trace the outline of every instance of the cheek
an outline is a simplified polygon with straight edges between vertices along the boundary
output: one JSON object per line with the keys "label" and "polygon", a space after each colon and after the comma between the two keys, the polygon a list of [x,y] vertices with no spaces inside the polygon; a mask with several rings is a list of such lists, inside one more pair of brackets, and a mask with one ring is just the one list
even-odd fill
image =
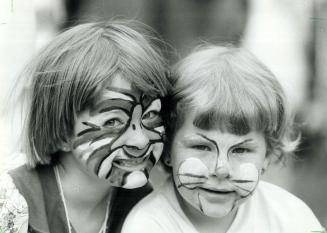
{"label": "cheek", "polygon": [[252,163],[244,163],[239,165],[237,169],[234,169],[234,171],[232,175],[231,183],[235,186],[236,190],[241,197],[246,197],[250,195],[255,189],[258,183],[259,179],[259,171],[257,167]]}
{"label": "cheek", "polygon": [[189,189],[193,189],[198,186],[198,185],[206,182],[209,176],[209,170],[201,160],[196,158],[189,158],[180,162],[178,169],[176,174],[178,178],[178,186],[184,186],[184,187]]}

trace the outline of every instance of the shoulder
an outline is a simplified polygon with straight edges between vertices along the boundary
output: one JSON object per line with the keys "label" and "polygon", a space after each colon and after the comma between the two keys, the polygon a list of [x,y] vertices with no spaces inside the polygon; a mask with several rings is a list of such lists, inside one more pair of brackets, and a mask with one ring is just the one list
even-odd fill
{"label": "shoulder", "polygon": [[253,197],[258,209],[259,215],[265,214],[266,218],[267,218],[269,223],[285,227],[285,229],[289,229],[289,227],[296,227],[296,229],[302,229],[296,232],[309,232],[322,229],[322,228],[318,220],[310,208],[300,199],[282,188],[264,181],[260,181],[257,192]]}
{"label": "shoulder", "polygon": [[27,232],[28,218],[28,207],[26,202],[23,196],[19,192],[14,183],[13,180],[9,174],[5,173],[0,176],[0,229],[6,232]]}
{"label": "shoulder", "polygon": [[171,232],[167,229],[167,225],[169,225],[169,218],[168,216],[172,208],[167,200],[160,190],[157,190],[146,197],[139,202],[132,210],[129,214],[124,223],[122,233],[143,232],[159,232],[157,233]]}
{"label": "shoulder", "polygon": [[276,185],[267,182],[261,181],[259,184],[258,191],[258,195],[260,195],[262,199],[267,200],[272,207],[274,205],[279,206],[283,206],[285,209],[287,206],[287,211],[294,211],[303,210],[303,211],[312,213],[311,209],[300,199],[294,195],[282,188]]}

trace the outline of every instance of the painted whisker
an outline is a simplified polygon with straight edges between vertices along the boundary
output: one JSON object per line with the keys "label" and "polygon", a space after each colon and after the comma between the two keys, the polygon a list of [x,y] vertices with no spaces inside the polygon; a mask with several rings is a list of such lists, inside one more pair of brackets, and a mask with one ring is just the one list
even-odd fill
{"label": "painted whisker", "polygon": [[181,176],[183,176],[195,178],[201,178],[206,179],[209,177],[202,175],[198,175],[190,173],[180,173],[176,175]]}
{"label": "painted whisker", "polygon": [[188,183],[182,183],[177,186],[177,188],[179,188],[183,186],[186,188],[190,189],[194,189],[197,187],[191,188],[186,186],[189,185],[196,185],[203,184],[203,182],[192,182]]}
{"label": "painted whisker", "polygon": [[236,180],[230,180],[236,183],[252,183],[256,181],[252,180],[240,180],[234,179]]}

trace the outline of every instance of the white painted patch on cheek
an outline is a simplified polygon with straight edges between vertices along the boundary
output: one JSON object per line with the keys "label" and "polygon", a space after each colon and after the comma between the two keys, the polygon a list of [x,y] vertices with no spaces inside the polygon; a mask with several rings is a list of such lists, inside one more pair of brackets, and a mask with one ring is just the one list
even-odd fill
{"label": "white painted patch on cheek", "polygon": [[233,185],[237,187],[237,191],[241,197],[245,197],[249,195],[253,192],[256,187],[259,180],[259,172],[257,168],[254,164],[250,163],[245,163],[240,165],[238,170],[236,174],[234,174],[232,181]]}
{"label": "white painted patch on cheek", "polygon": [[131,173],[126,177],[126,182],[124,186],[122,187],[128,189],[132,189],[144,186],[147,182],[147,178],[144,173],[145,172],[139,171],[135,171]]}
{"label": "white painted patch on cheek", "polygon": [[180,182],[182,186],[184,186],[187,188],[192,189],[203,183],[205,183],[208,178],[209,174],[209,170],[201,160],[196,158],[189,158],[181,162],[180,166],[178,170],[178,175],[177,173]]}

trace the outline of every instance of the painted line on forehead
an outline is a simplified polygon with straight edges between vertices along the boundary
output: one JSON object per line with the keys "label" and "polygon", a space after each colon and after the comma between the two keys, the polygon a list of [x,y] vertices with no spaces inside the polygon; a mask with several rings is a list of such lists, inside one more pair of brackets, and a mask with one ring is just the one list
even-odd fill
{"label": "painted line on forehead", "polygon": [[101,101],[92,108],[92,114],[91,116],[96,114],[110,111],[115,110],[120,110],[124,111],[128,116],[129,114],[130,116],[132,108],[136,104],[128,100],[120,99],[116,99],[116,98],[114,99],[108,99]]}
{"label": "painted line on forehead", "polygon": [[109,87],[106,87],[107,90],[123,94],[131,98],[135,102],[139,103],[140,102],[141,94],[143,93],[141,93],[138,95],[134,94],[136,93],[132,91],[127,89],[115,87],[107,86]]}

